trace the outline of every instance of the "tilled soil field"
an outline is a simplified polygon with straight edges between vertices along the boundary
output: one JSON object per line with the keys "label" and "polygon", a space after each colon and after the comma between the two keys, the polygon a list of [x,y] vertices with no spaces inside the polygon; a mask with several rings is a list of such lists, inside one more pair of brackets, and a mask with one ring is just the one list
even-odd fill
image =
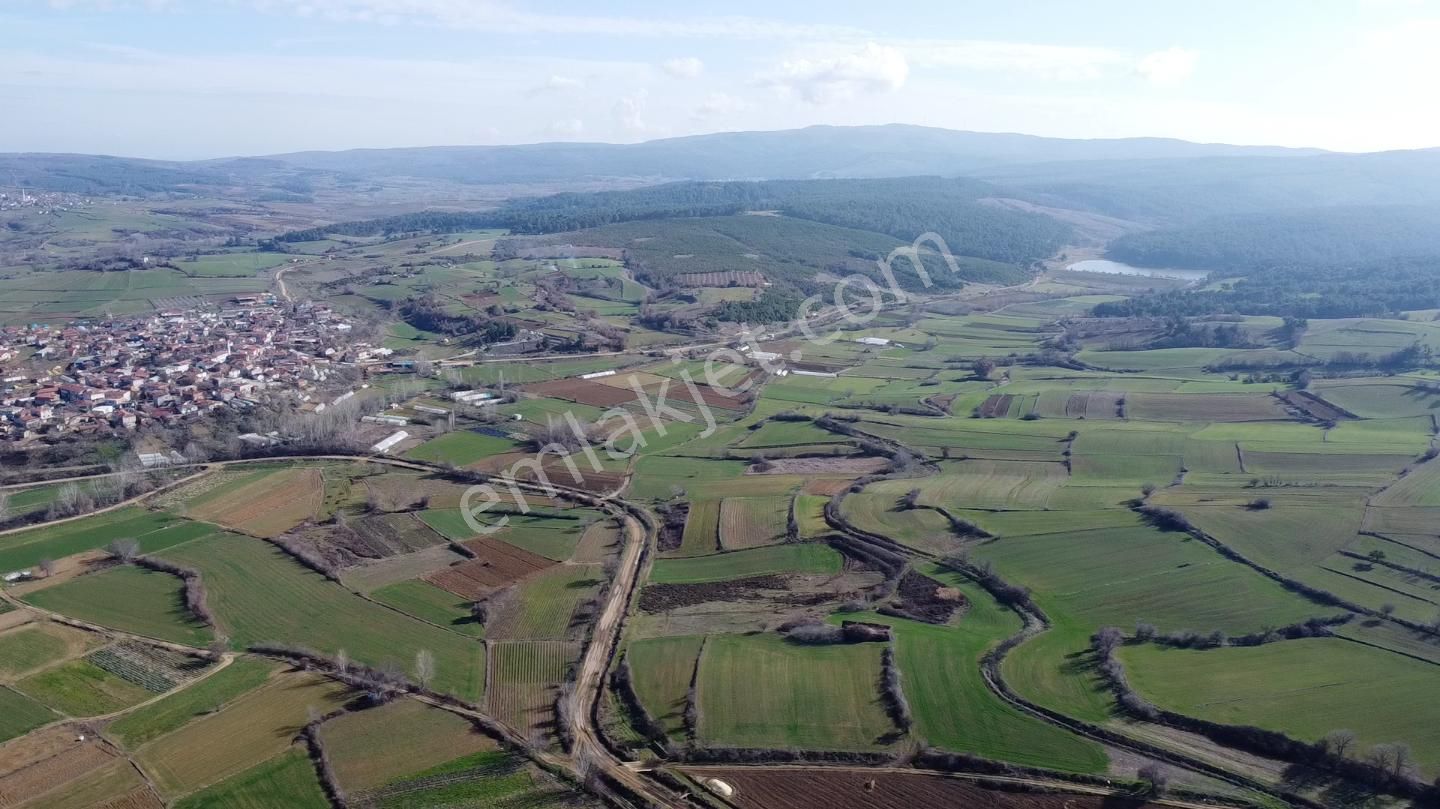
{"label": "tilled soil field", "polygon": [[1014,396],[1007,394],[989,396],[977,409],[977,415],[982,418],[994,418],[1005,417],[1008,413]]}
{"label": "tilled soil field", "polygon": [[[79,743],[76,728],[59,728],[40,735],[40,739],[22,738],[0,750],[0,800],[0,807],[14,806],[60,787],[111,761],[116,756],[107,746],[92,736]],[[17,766],[8,766],[13,756]]]}
{"label": "tilled soil field", "polygon": [[704,768],[686,772],[702,782],[710,778],[718,778],[736,790],[729,801],[739,809],[811,809],[816,806],[831,809],[914,809],[918,807],[985,807],[989,809],[1135,809],[1148,805],[1144,801],[1101,796],[1017,791],[987,787],[971,780],[918,773],[913,774],[890,771],[872,773],[854,770],[753,769],[749,768],[720,769]]}
{"label": "tilled soil field", "polygon": [[828,474],[849,475],[861,475],[876,472],[886,467],[889,462],[886,458],[870,457],[859,458],[787,458],[768,461],[766,470],[760,471],[755,464],[747,468],[746,474],[757,474],[776,475],[780,474],[803,475]]}
{"label": "tilled soil field", "polygon": [[599,407],[610,407],[635,401],[637,397],[635,391],[587,380],[566,379],[533,384],[525,386],[524,390],[531,393]]}
{"label": "tilled soil field", "polygon": [[463,598],[476,599],[538,571],[552,566],[554,562],[492,537],[486,536],[468,540],[463,544],[478,557],[424,576],[424,580]]}

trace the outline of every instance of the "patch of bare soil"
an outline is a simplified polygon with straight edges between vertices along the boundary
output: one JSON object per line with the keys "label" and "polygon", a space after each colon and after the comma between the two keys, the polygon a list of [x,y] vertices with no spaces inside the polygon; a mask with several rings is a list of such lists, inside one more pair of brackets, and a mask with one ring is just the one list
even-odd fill
{"label": "patch of bare soil", "polygon": [[826,458],[783,458],[766,461],[762,470],[760,464],[753,464],[746,468],[746,475],[768,474],[817,475],[825,474],[858,475],[874,473],[884,469],[889,463],[888,459],[878,457],[842,458]]}
{"label": "patch of bare soil", "polygon": [[675,550],[681,547],[685,525],[690,511],[690,505],[687,501],[675,504],[663,504],[656,508],[661,518],[657,541],[658,550],[662,552]]}
{"label": "patch of bare soil", "polygon": [[10,592],[18,597],[68,581],[78,576],[101,570],[110,565],[108,554],[102,550],[94,550],[55,560],[55,570],[48,576],[17,584],[10,587]]}
{"label": "patch of bare soil", "polygon": [[894,600],[881,611],[932,624],[945,624],[960,610],[968,606],[965,596],[957,589],[944,586],[932,579],[910,569],[901,578],[897,587]]}

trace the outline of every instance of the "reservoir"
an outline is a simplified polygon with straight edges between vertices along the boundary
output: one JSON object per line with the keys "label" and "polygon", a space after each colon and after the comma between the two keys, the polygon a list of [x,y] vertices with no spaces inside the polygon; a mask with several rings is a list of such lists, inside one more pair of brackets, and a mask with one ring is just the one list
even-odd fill
{"label": "reservoir", "polygon": [[1069,271],[1144,276],[1196,281],[1205,279],[1209,273],[1205,271],[1195,270],[1138,267],[1107,259],[1087,259],[1068,265],[1065,269]]}

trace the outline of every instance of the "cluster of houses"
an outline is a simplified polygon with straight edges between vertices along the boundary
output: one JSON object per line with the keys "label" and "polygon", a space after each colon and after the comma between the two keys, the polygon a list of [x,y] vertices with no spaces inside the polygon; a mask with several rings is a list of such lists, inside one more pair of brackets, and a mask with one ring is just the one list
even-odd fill
{"label": "cluster of houses", "polygon": [[159,312],[149,317],[0,328],[0,440],[18,442],[62,434],[107,434],[132,430],[153,423],[164,424],[222,407],[250,408],[272,395],[285,392],[307,402],[319,394],[337,364],[373,362],[389,352],[350,340],[351,324],[323,303],[283,307],[268,295],[240,296],[221,306]]}
{"label": "cluster of houses", "polygon": [[32,191],[23,187],[0,188],[0,211],[15,210],[23,208],[34,208],[43,213],[63,211],[91,204],[91,200],[71,193],[47,191]]}

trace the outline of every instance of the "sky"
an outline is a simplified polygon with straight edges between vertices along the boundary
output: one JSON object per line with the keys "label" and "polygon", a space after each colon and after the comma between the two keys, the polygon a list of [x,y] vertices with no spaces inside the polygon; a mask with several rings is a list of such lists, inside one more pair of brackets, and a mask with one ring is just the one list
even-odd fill
{"label": "sky", "polygon": [[633,142],[710,132],[892,123],[1083,138],[1162,136],[1196,141],[1316,147],[1360,151],[1440,146],[1440,107],[1432,100],[1440,63],[1440,1],[1418,0],[1088,0],[1084,3],[1043,0],[868,0],[703,3],[488,0],[0,0],[0,151],[75,152],[181,159],[370,147],[507,144],[559,141]]}

